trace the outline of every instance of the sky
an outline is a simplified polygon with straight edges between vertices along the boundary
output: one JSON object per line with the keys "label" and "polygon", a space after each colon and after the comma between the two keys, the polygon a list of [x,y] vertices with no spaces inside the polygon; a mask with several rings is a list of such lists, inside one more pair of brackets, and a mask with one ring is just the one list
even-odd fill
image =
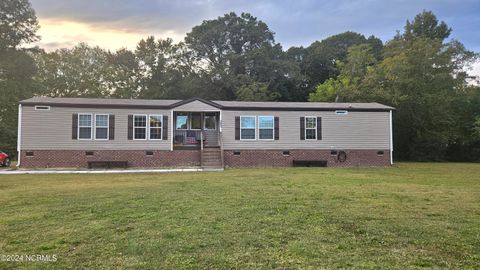
{"label": "sky", "polygon": [[[201,24],[203,20],[213,19],[231,11],[238,13],[247,12],[265,22],[275,34],[275,39],[286,49],[292,46],[309,46],[312,42],[346,31],[355,31],[367,36],[374,35],[385,41],[390,40],[398,30],[402,31],[407,19],[412,20],[415,15],[425,10],[432,10],[437,18],[446,22],[453,30],[451,37],[460,41],[470,50],[480,53],[480,0],[297,0],[293,1],[281,0],[148,0],[30,0],[39,20],[41,41],[37,45],[48,50],[73,47],[76,43],[83,42],[112,50],[125,47],[133,50],[140,39],[152,35],[158,38],[171,38],[176,42],[181,41],[193,26]],[[473,74],[480,75],[480,62],[474,66]]]}

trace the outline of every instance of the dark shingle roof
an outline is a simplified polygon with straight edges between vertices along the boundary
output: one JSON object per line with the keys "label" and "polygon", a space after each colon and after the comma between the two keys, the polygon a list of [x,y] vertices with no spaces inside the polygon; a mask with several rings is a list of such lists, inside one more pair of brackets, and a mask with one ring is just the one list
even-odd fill
{"label": "dark shingle roof", "polygon": [[101,98],[62,98],[40,97],[35,97],[20,101],[20,104],[29,105],[46,105],[72,107],[103,107],[107,108],[118,107],[164,108],[173,108],[179,105],[187,103],[194,100],[198,100],[222,109],[239,110],[329,110],[377,110],[384,111],[393,110],[393,107],[388,106],[377,103],[340,103],[318,102],[255,102],[233,101],[209,101],[199,98],[194,98],[186,100],[166,100],[144,99],[123,99]]}
{"label": "dark shingle roof", "polygon": [[38,103],[55,105],[56,104],[69,105],[67,104],[76,105],[108,105],[131,106],[170,106],[170,105],[180,101],[181,100],[165,100],[143,99],[124,99],[102,98],[64,98],[42,97],[34,97],[27,99],[20,102],[22,104],[38,104]]}
{"label": "dark shingle roof", "polygon": [[394,108],[388,106],[377,103],[341,103],[319,102],[253,102],[231,101],[212,101],[225,107],[231,107],[240,108],[244,107],[253,108],[293,108],[298,109],[307,108],[311,109],[315,108],[322,109],[381,109],[389,110]]}

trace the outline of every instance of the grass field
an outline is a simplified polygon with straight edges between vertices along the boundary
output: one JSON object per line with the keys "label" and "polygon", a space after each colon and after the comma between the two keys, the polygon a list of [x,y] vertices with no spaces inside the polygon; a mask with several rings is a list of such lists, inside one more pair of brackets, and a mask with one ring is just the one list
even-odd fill
{"label": "grass field", "polygon": [[335,169],[330,168],[249,169],[202,173],[96,175],[0,175],[0,255],[21,254],[57,255],[57,262],[0,262],[0,269],[19,268],[41,269],[94,268],[223,269],[319,268],[396,269],[427,268],[480,269],[480,164],[430,164],[404,163],[392,168]]}

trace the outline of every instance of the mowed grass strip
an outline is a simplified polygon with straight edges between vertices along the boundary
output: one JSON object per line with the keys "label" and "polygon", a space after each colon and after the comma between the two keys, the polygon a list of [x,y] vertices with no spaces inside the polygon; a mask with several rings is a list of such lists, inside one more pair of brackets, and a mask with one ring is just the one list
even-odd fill
{"label": "mowed grass strip", "polygon": [[0,254],[29,254],[58,255],[58,261],[54,263],[36,262],[0,262],[0,269],[26,268],[31,269],[97,268],[138,269],[269,269],[273,268],[292,269],[347,268],[370,269],[415,269],[419,268],[480,269],[480,164],[424,163],[402,163],[391,168],[360,168],[342,169],[326,168],[238,169],[221,172],[188,173],[92,175],[0,175]]}

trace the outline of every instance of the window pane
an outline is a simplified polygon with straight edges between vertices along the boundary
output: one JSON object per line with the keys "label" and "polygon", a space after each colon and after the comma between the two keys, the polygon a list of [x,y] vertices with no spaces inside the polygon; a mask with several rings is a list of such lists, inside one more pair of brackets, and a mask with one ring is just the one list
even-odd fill
{"label": "window pane", "polygon": [[306,139],[316,139],[316,130],[314,129],[306,129]]}
{"label": "window pane", "polygon": [[150,139],[161,139],[161,128],[151,128],[150,131]]}
{"label": "window pane", "polygon": [[184,115],[177,115],[176,120],[176,129],[187,129],[187,124],[188,116]]}
{"label": "window pane", "polygon": [[79,130],[79,138],[82,139],[91,139],[91,129],[90,127],[86,128],[87,127],[80,127]]}
{"label": "window pane", "polygon": [[106,128],[96,128],[96,139],[107,139],[108,137],[107,138],[108,129]]}
{"label": "window pane", "polygon": [[306,128],[316,128],[316,118],[311,117],[307,117],[306,120]]}
{"label": "window pane", "polygon": [[150,116],[150,127],[161,127],[162,125],[162,116]]}
{"label": "window pane", "polygon": [[79,126],[90,127],[91,125],[91,115],[79,115]]}
{"label": "window pane", "polygon": [[146,128],[135,128],[134,131],[134,138],[137,139],[146,139]]}
{"label": "window pane", "polygon": [[134,127],[146,127],[147,123],[146,120],[146,116],[140,116],[136,115],[138,116],[134,116]]}
{"label": "window pane", "polygon": [[214,116],[210,116],[206,115],[204,119],[205,123],[205,129],[216,129],[216,117]]}
{"label": "window pane", "polygon": [[241,129],[241,139],[255,139],[255,129]]}
{"label": "window pane", "polygon": [[259,128],[273,128],[274,123],[274,118],[270,116],[263,116],[258,118],[259,122]]}
{"label": "window pane", "polygon": [[259,132],[259,139],[273,139],[273,129],[260,129]]}
{"label": "window pane", "polygon": [[201,129],[201,114],[199,113],[192,113],[191,116],[191,129]]}
{"label": "window pane", "polygon": [[99,127],[108,127],[108,115],[98,115],[94,116],[96,117],[96,126]]}
{"label": "window pane", "polygon": [[255,117],[241,117],[241,128],[255,128]]}

